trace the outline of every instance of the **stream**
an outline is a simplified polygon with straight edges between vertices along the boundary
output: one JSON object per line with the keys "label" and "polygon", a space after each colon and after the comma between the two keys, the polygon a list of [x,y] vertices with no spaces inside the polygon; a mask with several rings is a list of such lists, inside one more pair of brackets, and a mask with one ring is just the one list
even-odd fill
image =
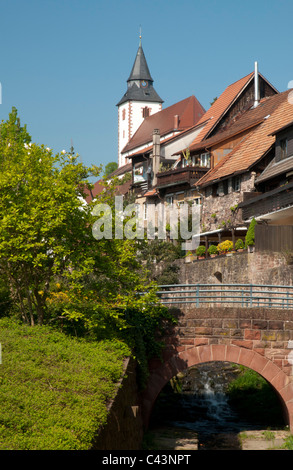
{"label": "stream", "polygon": [[[154,428],[161,426],[168,428],[169,432],[174,428],[174,434],[180,430],[187,430],[196,433],[198,441],[198,450],[216,450],[220,449],[233,450],[241,450],[238,434],[243,431],[263,429],[264,424],[240,418],[236,410],[231,407],[225,391],[230,381],[234,379],[240,371],[230,363],[215,363],[204,364],[189,369],[179,376],[181,390],[180,393],[174,393],[164,389],[159,398],[153,413],[153,424]],[[177,383],[173,381],[173,389]]]}

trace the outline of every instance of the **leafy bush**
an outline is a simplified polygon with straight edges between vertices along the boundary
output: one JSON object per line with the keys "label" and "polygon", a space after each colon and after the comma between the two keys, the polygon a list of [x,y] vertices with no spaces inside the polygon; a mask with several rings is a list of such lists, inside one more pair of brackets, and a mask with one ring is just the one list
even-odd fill
{"label": "leafy bush", "polygon": [[204,256],[206,252],[206,250],[205,246],[201,245],[196,249],[196,252],[197,256]]}
{"label": "leafy bush", "polygon": [[230,402],[240,415],[246,418],[251,418],[265,424],[275,426],[284,425],[283,412],[282,406],[272,386],[261,376],[256,372],[243,366],[240,366],[241,372],[237,378],[229,384],[227,393],[229,397]]}
{"label": "leafy bush", "polygon": [[238,239],[235,243],[235,248],[236,250],[243,249],[244,247],[244,243],[242,239]]}
{"label": "leafy bush", "polygon": [[92,342],[68,337],[46,326],[24,326],[4,318],[0,320],[0,341],[2,345],[2,362],[0,370],[0,450],[85,450],[89,448],[100,427],[106,423],[108,402],[115,396],[118,381],[122,375],[124,358],[130,354],[129,348],[119,341]]}
{"label": "leafy bush", "polygon": [[211,256],[213,254],[217,254],[218,252],[217,246],[213,245],[212,245],[208,248],[208,252]]}

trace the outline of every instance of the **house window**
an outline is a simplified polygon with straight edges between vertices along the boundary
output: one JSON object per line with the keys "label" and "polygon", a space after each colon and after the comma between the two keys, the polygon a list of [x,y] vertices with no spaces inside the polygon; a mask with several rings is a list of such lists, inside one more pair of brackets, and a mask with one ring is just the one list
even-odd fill
{"label": "house window", "polygon": [[212,187],[212,197],[214,197],[218,196],[218,185],[216,184],[215,183]]}
{"label": "house window", "polygon": [[281,153],[280,154],[280,158],[283,159],[287,157],[287,138],[283,139],[281,139],[280,142],[280,149]]}
{"label": "house window", "polygon": [[224,180],[224,181],[218,183],[217,191],[217,195],[219,196],[223,196],[228,194],[228,180]]}
{"label": "house window", "polygon": [[124,108],[122,111],[122,120],[125,120],[126,116],[126,111]]}
{"label": "house window", "polygon": [[210,155],[209,153],[205,153],[200,155],[200,166],[209,168],[210,166]]}
{"label": "house window", "polygon": [[172,207],[173,203],[173,195],[169,195],[171,196],[166,196],[166,197],[165,199],[167,204],[171,207]]}
{"label": "house window", "polygon": [[232,185],[233,191],[240,191],[241,187],[241,178],[239,176],[235,176],[232,180]]}
{"label": "house window", "polygon": [[196,197],[192,200],[192,204],[195,205],[201,205],[202,202],[201,197]]}
{"label": "house window", "polygon": [[224,180],[223,183],[223,191],[224,195],[227,195],[228,193],[228,188],[229,188],[228,184],[228,180]]}

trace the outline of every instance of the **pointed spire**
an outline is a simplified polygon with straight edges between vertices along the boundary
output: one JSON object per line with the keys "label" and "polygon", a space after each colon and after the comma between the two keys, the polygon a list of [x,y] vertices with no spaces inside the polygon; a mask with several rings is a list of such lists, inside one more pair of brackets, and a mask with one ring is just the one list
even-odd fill
{"label": "pointed spire", "polygon": [[142,46],[141,36],[141,29],[140,27],[139,45],[135,60],[129,77],[127,81],[127,91],[117,105],[118,106],[127,101],[133,100],[136,101],[142,101],[159,103],[163,103],[163,101],[153,88],[153,80],[150,73],[144,53]]}
{"label": "pointed spire", "polygon": [[127,81],[140,80],[147,80],[153,82],[147,63],[142,46],[141,39],[141,34],[140,36],[139,47],[136,56],[130,75]]}

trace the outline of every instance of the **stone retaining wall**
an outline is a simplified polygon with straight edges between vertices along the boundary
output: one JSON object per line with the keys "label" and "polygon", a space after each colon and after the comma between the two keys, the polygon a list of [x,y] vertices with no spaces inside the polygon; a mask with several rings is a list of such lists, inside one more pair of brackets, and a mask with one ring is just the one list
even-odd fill
{"label": "stone retaining wall", "polygon": [[137,450],[141,449],[143,434],[143,426],[141,414],[141,409],[138,403],[138,394],[136,378],[136,362],[129,357],[126,364],[125,372],[115,398],[109,408],[109,414],[107,424],[100,432],[93,446],[93,450]]}
{"label": "stone retaining wall", "polygon": [[186,263],[184,259],[177,260],[176,263],[180,268],[179,277],[179,283],[187,283],[191,284],[198,283],[207,283],[216,284],[222,282],[223,284],[227,283],[240,284],[238,283],[250,284],[293,285],[293,265],[288,265],[284,257],[281,253],[257,252],[250,253],[246,252],[236,253],[229,256],[219,256],[215,258],[210,258],[202,260],[196,260],[190,263]]}

